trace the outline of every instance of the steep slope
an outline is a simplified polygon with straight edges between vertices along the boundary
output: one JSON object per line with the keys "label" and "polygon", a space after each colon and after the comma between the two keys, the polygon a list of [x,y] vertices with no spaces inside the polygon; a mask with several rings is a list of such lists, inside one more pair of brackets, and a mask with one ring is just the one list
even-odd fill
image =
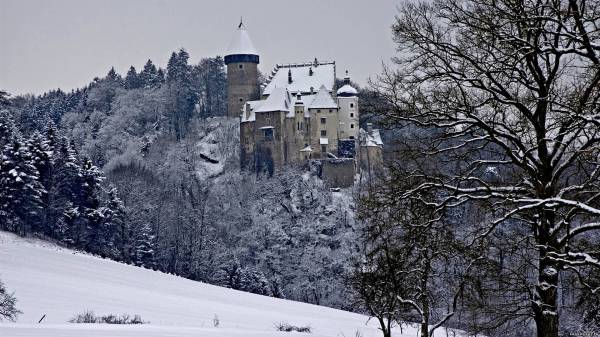
{"label": "steep slope", "polygon": [[[58,337],[77,336],[207,336],[287,336],[291,333],[275,332],[275,323],[286,322],[297,325],[310,325],[312,332],[309,336],[355,336],[358,330],[363,337],[381,336],[374,319],[368,322],[366,316],[319,306],[251,294],[192,281],[171,275],[122,264],[66,249],[39,240],[23,239],[5,232],[0,232],[0,277],[10,291],[15,291],[19,309],[23,311],[17,323],[0,323],[0,336],[54,336]],[[72,324],[67,322],[71,317],[86,310],[92,310],[97,314],[121,313],[138,314],[150,324],[131,326],[97,324]],[[415,336],[417,331],[405,327],[401,336]],[[213,320],[216,316],[219,320],[219,327],[214,327]],[[36,323],[45,314],[45,318],[41,324]]]}

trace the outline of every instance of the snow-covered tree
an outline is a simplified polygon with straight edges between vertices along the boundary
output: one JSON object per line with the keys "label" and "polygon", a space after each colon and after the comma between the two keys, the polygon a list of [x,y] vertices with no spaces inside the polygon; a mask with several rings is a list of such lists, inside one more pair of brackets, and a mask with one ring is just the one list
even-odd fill
{"label": "snow-covered tree", "polygon": [[143,80],[137,72],[135,68],[136,67],[130,66],[130,67],[128,71],[124,80],[124,87],[127,89],[136,89],[141,87],[144,85]]}
{"label": "snow-covered tree", "polygon": [[136,230],[136,235],[133,249],[134,249],[135,264],[141,266],[148,268],[155,268],[154,254],[155,256],[154,245],[154,241],[155,237],[152,229],[149,224],[144,224]]}
{"label": "snow-covered tree", "polygon": [[0,151],[0,189],[2,192],[0,195],[0,224],[3,228],[15,231],[21,234],[30,229],[31,223],[39,221],[42,202],[42,197],[45,192],[43,185],[39,181],[39,173],[35,166],[30,149],[18,135],[13,135]]}
{"label": "snow-covered tree", "polygon": [[2,281],[0,279],[0,322],[4,319],[11,321],[16,321],[18,315],[22,313],[21,311],[17,309],[16,304],[17,301],[13,293],[9,293],[5,287]]}
{"label": "snow-covered tree", "polygon": [[[599,229],[600,203],[600,124],[597,117],[600,106],[600,36],[597,25],[600,8],[598,1],[569,0],[544,2],[518,1],[441,0],[404,4],[393,27],[393,37],[398,47],[397,70],[386,69],[374,88],[394,107],[382,116],[391,124],[436,130],[436,136],[421,153],[425,159],[415,162],[406,178],[415,183],[403,191],[398,191],[397,198],[417,198],[420,193],[429,193],[440,198],[427,201],[440,215],[452,208],[476,205],[481,215],[458,233],[468,247],[492,242],[504,232],[512,233],[511,249],[503,248],[504,256],[523,252],[520,248],[526,247],[527,268],[510,268],[502,282],[513,282],[514,293],[485,303],[488,313],[496,318],[481,323],[491,329],[506,327],[511,322],[533,318],[539,337],[559,336],[561,311],[560,280],[570,274],[579,280],[580,295],[589,296],[599,293],[585,281],[589,269],[600,268],[600,257],[595,251],[582,248],[582,240],[592,239]],[[498,170],[497,178],[490,179],[488,171]],[[422,165],[424,161],[437,164],[436,169]]]}

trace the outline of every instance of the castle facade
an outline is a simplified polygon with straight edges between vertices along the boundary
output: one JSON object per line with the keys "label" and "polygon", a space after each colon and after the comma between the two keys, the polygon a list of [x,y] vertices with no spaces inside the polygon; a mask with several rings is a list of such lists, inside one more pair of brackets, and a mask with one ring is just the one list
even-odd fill
{"label": "castle facade", "polygon": [[335,181],[344,181],[343,185],[347,185],[361,165],[357,165],[356,160],[367,155],[375,163],[380,161],[382,143],[378,130],[359,130],[359,103],[357,90],[351,86],[347,70],[343,85],[336,89],[336,62],[321,62],[316,59],[311,62],[276,65],[263,85],[258,85],[258,67],[260,58],[244,26],[241,22],[230,44],[224,60],[227,66],[228,86],[228,117],[240,118],[240,164],[243,169],[271,174],[286,165],[302,164],[314,159],[321,161],[328,171],[336,175],[336,169],[331,167],[332,163],[337,163],[340,172]]}

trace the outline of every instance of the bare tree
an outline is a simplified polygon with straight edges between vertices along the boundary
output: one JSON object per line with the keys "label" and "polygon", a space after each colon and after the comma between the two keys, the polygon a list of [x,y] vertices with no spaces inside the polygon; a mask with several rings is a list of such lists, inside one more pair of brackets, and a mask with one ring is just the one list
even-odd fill
{"label": "bare tree", "polygon": [[[407,198],[426,191],[442,197],[428,204],[440,211],[473,203],[484,203],[491,207],[494,218],[480,221],[461,233],[467,245],[477,245],[509,226],[520,226],[522,237],[514,237],[515,244],[530,238],[535,259],[532,263],[537,275],[533,280],[522,275],[522,280],[529,284],[529,315],[534,319],[538,337],[556,337],[559,333],[559,278],[564,273],[575,274],[583,287],[596,296],[599,290],[586,282],[585,271],[600,267],[598,251],[580,249],[578,242],[600,229],[600,80],[600,2],[596,0],[440,0],[403,4],[393,28],[393,37],[398,47],[397,70],[385,69],[373,88],[395,107],[384,114],[386,121],[437,129],[438,136],[431,149],[422,152],[433,161],[442,158],[449,168],[443,176],[418,168],[409,174],[418,183],[397,197]],[[486,179],[488,172],[496,172],[499,179]]]}

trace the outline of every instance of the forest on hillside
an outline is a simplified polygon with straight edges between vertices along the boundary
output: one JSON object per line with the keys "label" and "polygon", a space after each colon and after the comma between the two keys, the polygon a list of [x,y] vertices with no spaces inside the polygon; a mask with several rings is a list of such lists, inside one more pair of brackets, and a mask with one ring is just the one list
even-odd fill
{"label": "forest on hillside", "polygon": [[140,72],[133,67],[123,76],[110,69],[106,76],[95,79],[86,87],[67,92],[56,90],[39,95],[11,96],[3,92],[0,125],[2,157],[0,176],[3,191],[0,202],[0,228],[24,235],[36,235],[111,259],[171,273],[195,280],[265,295],[348,309],[355,306],[344,278],[351,266],[349,258],[359,251],[359,228],[355,221],[353,191],[332,192],[317,178],[294,169],[286,170],[270,179],[238,170],[238,122],[224,118],[226,106],[226,76],[222,57],[206,58],[190,65],[188,52],[182,49],[173,53],[164,69],[148,61]]}

